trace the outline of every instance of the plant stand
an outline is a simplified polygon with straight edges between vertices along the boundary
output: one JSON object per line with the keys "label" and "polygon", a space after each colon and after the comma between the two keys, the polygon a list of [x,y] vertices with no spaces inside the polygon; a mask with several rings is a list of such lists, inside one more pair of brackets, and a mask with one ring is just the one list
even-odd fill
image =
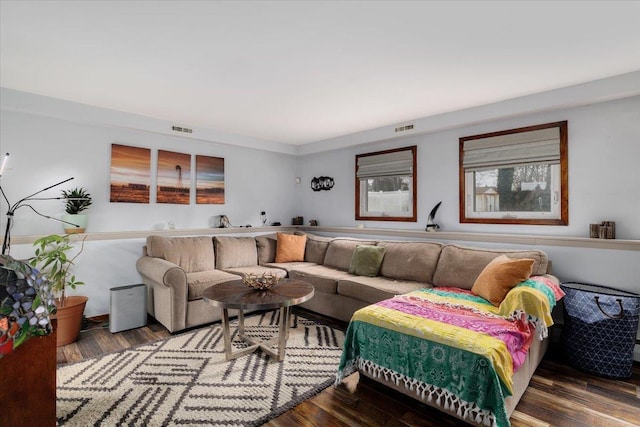
{"label": "plant stand", "polygon": [[21,427],[26,425],[41,426],[56,426],[56,333],[55,328],[51,335],[42,337],[33,337],[21,345],[13,352],[3,356],[0,360],[0,399],[2,407],[1,423],[3,427]]}

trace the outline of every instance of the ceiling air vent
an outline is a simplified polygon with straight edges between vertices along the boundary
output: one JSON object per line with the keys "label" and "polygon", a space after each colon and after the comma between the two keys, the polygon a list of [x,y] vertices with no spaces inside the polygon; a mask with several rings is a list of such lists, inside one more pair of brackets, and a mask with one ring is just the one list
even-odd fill
{"label": "ceiling air vent", "polygon": [[193,133],[193,130],[185,127],[176,126],[172,126],[172,130],[177,132],[188,133],[190,134]]}
{"label": "ceiling air vent", "polygon": [[396,127],[395,130],[396,133],[411,130],[415,127],[414,126],[412,123],[411,125],[407,125],[399,127]]}

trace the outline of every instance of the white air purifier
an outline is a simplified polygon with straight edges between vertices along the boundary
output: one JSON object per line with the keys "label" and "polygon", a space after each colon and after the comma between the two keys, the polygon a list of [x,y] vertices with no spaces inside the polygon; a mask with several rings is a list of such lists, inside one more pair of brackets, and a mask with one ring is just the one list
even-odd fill
{"label": "white air purifier", "polygon": [[145,284],[130,285],[117,287],[110,289],[110,304],[109,327],[111,333],[113,333],[141,327],[146,325],[147,321],[147,293]]}

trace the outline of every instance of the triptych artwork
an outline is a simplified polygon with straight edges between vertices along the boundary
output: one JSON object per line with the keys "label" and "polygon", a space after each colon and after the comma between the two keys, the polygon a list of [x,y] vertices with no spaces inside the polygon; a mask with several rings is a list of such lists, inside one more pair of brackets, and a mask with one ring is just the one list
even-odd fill
{"label": "triptych artwork", "polygon": [[[112,144],[111,161],[111,175],[110,202],[139,203],[149,203],[152,183],[151,176],[151,149],[116,144]],[[162,150],[158,150],[157,155],[156,182],[156,203],[179,204],[190,204],[191,196],[191,181],[192,177],[191,166],[192,155]],[[195,200],[197,204],[225,204],[224,179],[224,158],[195,155]]]}

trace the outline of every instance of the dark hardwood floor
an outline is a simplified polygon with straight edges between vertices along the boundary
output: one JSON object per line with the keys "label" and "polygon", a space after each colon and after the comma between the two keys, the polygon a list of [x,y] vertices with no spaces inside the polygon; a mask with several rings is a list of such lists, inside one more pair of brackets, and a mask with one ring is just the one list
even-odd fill
{"label": "dark hardwood floor", "polygon": [[[584,373],[564,364],[553,344],[533,377],[529,386],[511,418],[511,426],[565,426],[569,427],[626,426],[640,426],[640,364],[635,362],[632,378],[622,380],[612,380]],[[322,426],[460,426],[460,421],[367,379],[359,381],[358,374],[352,374],[340,387],[330,387],[266,424],[267,427]],[[146,327],[113,334],[109,332],[105,319],[93,319],[81,334],[80,341],[57,349],[57,365],[70,363],[166,338],[172,334],[152,319]],[[312,316],[309,312],[298,310],[306,316]]]}

